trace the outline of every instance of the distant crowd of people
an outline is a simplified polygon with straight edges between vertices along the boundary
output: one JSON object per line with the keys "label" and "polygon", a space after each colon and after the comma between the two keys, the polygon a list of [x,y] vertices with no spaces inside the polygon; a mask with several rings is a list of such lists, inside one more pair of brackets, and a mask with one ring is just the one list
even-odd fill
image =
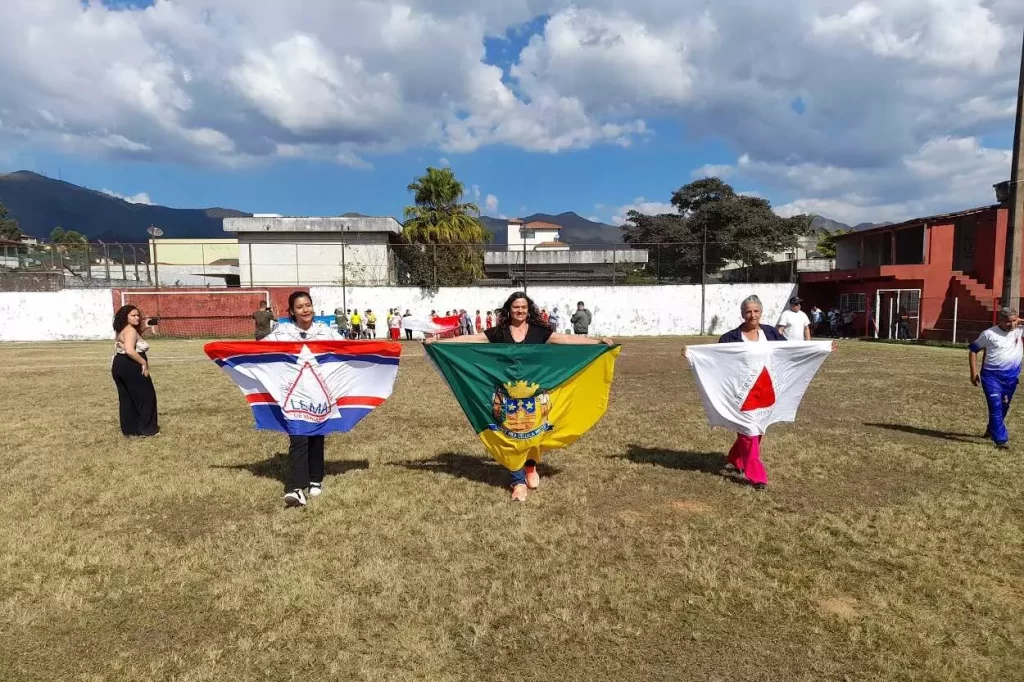
{"label": "distant crowd of people", "polygon": [[[455,317],[459,318],[453,330],[440,335],[444,337],[468,336],[502,325],[502,309],[477,311],[472,316],[467,309],[446,310],[443,315],[436,310],[429,311],[431,320],[448,322]],[[377,315],[370,308],[361,313],[357,308],[345,308],[339,307],[334,310],[333,326],[344,338],[353,339],[377,339]],[[587,335],[594,317],[582,301],[578,301],[576,310],[569,318],[567,327],[563,327],[562,317],[557,307],[549,313],[546,309],[540,309],[540,317],[544,325],[555,332],[563,331],[579,335]],[[413,340],[414,329],[406,328],[405,320],[413,316],[409,308],[402,313],[400,308],[392,308],[387,311],[385,323],[389,339],[397,341],[401,339],[403,330],[406,340]],[[257,310],[252,314],[255,324],[255,340],[261,340],[269,335],[276,324],[275,312],[265,302],[261,302]]]}

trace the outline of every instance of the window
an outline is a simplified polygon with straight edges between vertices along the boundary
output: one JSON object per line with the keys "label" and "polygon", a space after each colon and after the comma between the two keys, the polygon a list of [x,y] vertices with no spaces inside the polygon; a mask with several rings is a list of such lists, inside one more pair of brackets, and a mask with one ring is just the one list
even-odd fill
{"label": "window", "polygon": [[865,312],[866,308],[866,295],[862,293],[855,293],[853,294],[841,294],[839,305],[840,309],[844,310],[848,309],[853,312]]}

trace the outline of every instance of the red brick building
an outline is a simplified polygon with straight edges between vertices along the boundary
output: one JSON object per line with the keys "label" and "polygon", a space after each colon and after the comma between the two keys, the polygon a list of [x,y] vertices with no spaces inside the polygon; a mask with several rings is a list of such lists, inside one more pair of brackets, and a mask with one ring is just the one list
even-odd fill
{"label": "red brick building", "polygon": [[855,329],[862,334],[890,338],[899,310],[904,307],[910,316],[910,336],[951,340],[956,319],[956,338],[959,342],[991,325],[1003,287],[1008,210],[1005,206],[995,205],[946,214],[921,218],[844,235],[836,240],[836,267],[830,272],[805,273],[800,276],[800,295],[810,303],[826,309],[834,305],[856,311]]}

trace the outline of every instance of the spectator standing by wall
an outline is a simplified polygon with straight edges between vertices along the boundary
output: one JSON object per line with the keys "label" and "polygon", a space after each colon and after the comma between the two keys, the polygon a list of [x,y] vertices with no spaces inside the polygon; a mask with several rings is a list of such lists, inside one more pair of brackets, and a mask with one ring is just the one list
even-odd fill
{"label": "spectator standing by wall", "polygon": [[338,306],[335,310],[335,322],[338,333],[343,337],[347,337],[349,326],[349,322],[348,311]]}
{"label": "spectator standing by wall", "polygon": [[573,330],[576,335],[587,335],[589,332],[589,328],[592,322],[592,314],[585,306],[583,301],[577,302],[577,311],[570,317],[570,322],[573,326]]}
{"label": "spectator standing by wall", "polygon": [[783,312],[775,329],[788,341],[803,341],[811,339],[811,322],[807,315],[801,309],[802,299],[795,296],[789,300],[789,310]]}
{"label": "spectator standing by wall", "polygon": [[[402,316],[402,320],[403,328],[405,325],[405,318],[411,317],[411,312],[407,309]],[[405,330],[406,340],[412,340],[412,336],[413,330],[406,328]]]}
{"label": "spectator standing by wall", "polygon": [[556,305],[551,312],[549,316],[549,325],[551,330],[555,332],[559,331],[560,322],[559,315],[558,307]]}
{"label": "spectator standing by wall", "polygon": [[255,340],[261,340],[272,332],[274,316],[272,309],[268,308],[266,301],[261,301],[257,310],[252,314],[255,324]]}

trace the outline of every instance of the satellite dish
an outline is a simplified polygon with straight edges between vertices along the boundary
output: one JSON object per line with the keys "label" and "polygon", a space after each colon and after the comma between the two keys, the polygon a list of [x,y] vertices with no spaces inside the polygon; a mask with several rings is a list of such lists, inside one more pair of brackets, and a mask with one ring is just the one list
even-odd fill
{"label": "satellite dish", "polygon": [[159,237],[163,235],[163,231],[161,228],[154,226],[150,226],[146,231],[150,236],[155,237]]}

